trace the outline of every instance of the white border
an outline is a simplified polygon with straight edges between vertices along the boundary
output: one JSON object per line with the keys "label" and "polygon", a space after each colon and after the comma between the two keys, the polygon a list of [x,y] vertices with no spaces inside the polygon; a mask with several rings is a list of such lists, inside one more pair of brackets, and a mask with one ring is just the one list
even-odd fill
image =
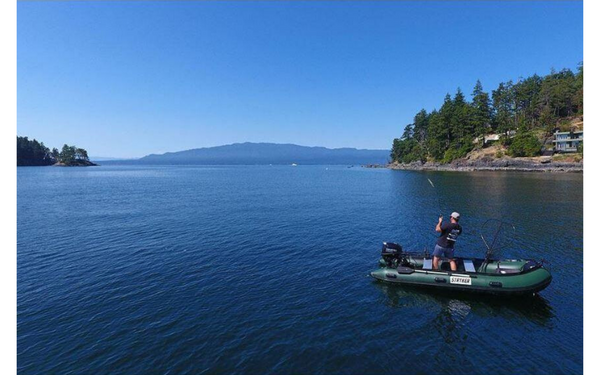
{"label": "white border", "polygon": [[[598,241],[593,238],[598,236],[598,216],[600,212],[599,198],[595,189],[599,176],[595,167],[598,163],[600,154],[597,148],[600,132],[597,125],[600,120],[598,112],[598,103],[600,99],[598,86],[600,82],[598,71],[598,45],[597,36],[600,32],[598,18],[600,14],[598,1],[586,0],[584,5],[584,127],[586,134],[586,142],[584,150],[584,249],[589,249],[593,257],[586,256],[584,251],[584,358],[584,373],[593,374],[600,372],[600,364],[596,361],[598,336],[600,323],[594,313],[598,311],[598,290],[600,283],[595,274],[599,271],[593,267],[595,259],[598,255],[598,251],[594,246],[598,247]],[[586,257],[590,261],[585,263]]]}
{"label": "white border", "polygon": [[0,236],[3,246],[0,246],[1,259],[0,264],[0,285],[2,304],[0,311],[0,352],[2,357],[0,361],[0,373],[5,374],[16,373],[17,362],[16,345],[16,240],[16,147],[15,136],[17,131],[16,126],[16,114],[17,110],[16,93],[17,84],[16,75],[16,1],[0,1],[0,36],[2,52],[0,75],[0,149],[2,153],[0,157],[0,162],[2,173],[1,215]]}
{"label": "white border", "polygon": [[[1,133],[0,140],[2,179],[1,209],[2,208],[1,238],[0,285],[2,304],[0,311],[0,352],[2,357],[0,361],[0,373],[5,374],[16,373],[16,213],[16,155],[15,136],[17,132],[16,121],[17,82],[16,49],[16,0],[0,1],[0,36],[2,52],[0,75],[0,128]],[[600,222],[600,199],[594,188],[599,175],[595,168],[600,159],[600,151],[595,148],[600,131],[600,118],[597,107],[600,102],[599,88],[600,82],[598,71],[598,38],[592,35],[600,35],[599,19],[600,15],[598,1],[586,0],[584,4],[584,35],[585,61],[584,65],[585,89],[585,123],[584,127],[586,132],[584,190],[584,248],[590,249],[592,256],[584,266],[584,350],[584,372],[590,374],[599,373],[600,365],[595,359],[600,323],[594,313],[598,311],[598,301],[597,294],[600,287],[600,282],[593,268],[600,254],[600,245],[594,235]],[[575,314],[579,307],[573,306]]]}

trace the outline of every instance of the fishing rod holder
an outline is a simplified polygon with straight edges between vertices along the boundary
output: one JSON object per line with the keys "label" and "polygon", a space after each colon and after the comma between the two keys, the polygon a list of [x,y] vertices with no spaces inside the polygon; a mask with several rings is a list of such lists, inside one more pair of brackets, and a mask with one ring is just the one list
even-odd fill
{"label": "fishing rod holder", "polygon": [[[511,223],[498,219],[488,219],[482,224],[480,231],[480,236],[486,247],[486,251],[485,258],[486,262],[490,260],[494,254],[494,252],[503,246],[497,246],[498,242],[498,237],[503,228],[507,228],[512,229],[513,234],[516,230],[515,226]],[[491,222],[495,222],[499,224],[495,231],[493,235],[491,243],[488,243],[483,233],[486,225]]]}

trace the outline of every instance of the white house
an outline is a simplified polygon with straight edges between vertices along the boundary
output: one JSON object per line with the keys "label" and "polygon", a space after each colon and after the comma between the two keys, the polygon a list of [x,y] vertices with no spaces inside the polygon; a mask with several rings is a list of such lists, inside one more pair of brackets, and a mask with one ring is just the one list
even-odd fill
{"label": "white house", "polygon": [[561,132],[554,132],[554,138],[553,143],[555,152],[578,152],[578,146],[583,143],[583,131]]}

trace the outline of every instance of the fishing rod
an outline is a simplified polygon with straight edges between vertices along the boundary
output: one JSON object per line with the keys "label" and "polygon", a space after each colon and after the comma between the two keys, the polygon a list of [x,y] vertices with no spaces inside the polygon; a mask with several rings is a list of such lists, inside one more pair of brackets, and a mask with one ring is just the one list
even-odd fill
{"label": "fishing rod", "polygon": [[439,193],[438,195],[437,190],[435,186],[432,181],[428,178],[427,179],[428,181],[434,190],[435,191],[435,195],[437,199],[438,207],[439,212],[440,212],[439,216],[441,217],[443,216],[442,212],[441,203],[439,197]]}
{"label": "fishing rod", "polygon": [[[499,235],[503,228],[507,226],[507,227],[512,228],[514,234],[516,230],[515,226],[511,223],[502,220],[496,219],[487,219],[481,227],[480,235],[487,249],[484,261],[479,269],[482,269],[489,263],[490,259],[494,253],[494,252],[503,246],[496,247]],[[491,244],[487,242],[483,233],[484,227],[490,222],[497,222],[498,226],[493,236]]]}
{"label": "fishing rod", "polygon": [[[442,209],[440,198],[437,192],[437,190],[433,182],[428,178],[427,179],[429,183],[436,192],[436,196],[438,205],[438,209],[440,213],[439,216],[443,218]],[[473,229],[471,230],[463,228],[462,235],[476,235],[481,233]],[[487,242],[486,244],[486,242],[484,238],[483,240],[484,242],[489,249]]]}
{"label": "fishing rod", "polygon": [[[490,254],[493,252],[493,248],[499,231],[498,229],[494,237],[493,243],[490,247],[487,242],[481,233],[481,231],[477,232],[477,230],[469,230],[463,228],[462,235],[475,235],[479,234],[482,238],[482,239]],[[439,212],[440,212],[439,216],[443,218],[441,202],[439,195],[435,186],[431,179],[427,178],[428,181],[432,188],[434,189],[437,201],[438,207]],[[490,220],[487,220],[482,227],[486,225]],[[508,223],[504,224],[513,225]],[[514,225],[513,228],[514,230]]]}

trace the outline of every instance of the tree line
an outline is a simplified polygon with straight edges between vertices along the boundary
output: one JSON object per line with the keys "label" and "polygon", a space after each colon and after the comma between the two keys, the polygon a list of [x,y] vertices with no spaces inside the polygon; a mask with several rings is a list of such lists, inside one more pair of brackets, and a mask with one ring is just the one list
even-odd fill
{"label": "tree line", "polygon": [[429,112],[423,109],[415,115],[412,124],[407,124],[401,137],[394,139],[391,154],[392,161],[403,163],[432,160],[446,163],[465,156],[475,148],[483,146],[484,136],[490,134],[500,134],[502,143],[512,156],[534,156],[541,153],[542,145],[538,138],[538,134],[550,135],[556,127],[566,123],[574,117],[583,115],[583,64],[580,63],[575,73],[569,69],[553,70],[546,76],[535,75],[516,81],[501,82],[491,95],[483,90],[481,82],[477,80],[469,102],[459,87],[453,97],[447,93],[440,108]]}
{"label": "tree line", "polygon": [[89,158],[86,150],[75,146],[71,146],[64,144],[61,151],[56,148],[50,149],[45,146],[43,142],[38,142],[36,139],[30,140],[26,137],[21,137],[17,136],[17,166],[39,166],[52,165],[58,163],[66,165],[76,165],[89,164]]}

